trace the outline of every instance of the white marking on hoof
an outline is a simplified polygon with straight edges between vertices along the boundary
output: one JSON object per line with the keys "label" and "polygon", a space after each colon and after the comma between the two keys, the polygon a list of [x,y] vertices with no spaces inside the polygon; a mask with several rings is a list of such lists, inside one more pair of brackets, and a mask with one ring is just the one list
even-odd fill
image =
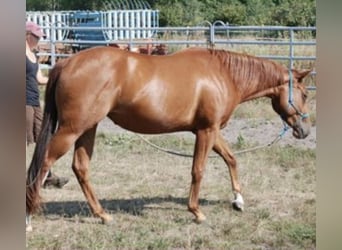
{"label": "white marking on hoof", "polygon": [[30,225],[26,225],[26,232],[32,232],[32,230],[33,230],[31,225],[29,224]]}
{"label": "white marking on hoof", "polygon": [[244,201],[242,195],[239,193],[235,193],[235,200],[232,201],[232,205],[235,210],[239,211],[243,211],[244,209]]}
{"label": "white marking on hoof", "polygon": [[26,232],[30,232],[34,229],[32,229],[31,220],[31,216],[30,215],[26,215]]}
{"label": "white marking on hoof", "polygon": [[198,224],[200,224],[206,220],[206,217],[202,214],[198,215],[200,216],[195,216],[197,217],[193,220]]}
{"label": "white marking on hoof", "polygon": [[114,221],[113,217],[107,214],[105,214],[102,218],[101,216],[102,224],[108,225],[112,225],[114,222]]}

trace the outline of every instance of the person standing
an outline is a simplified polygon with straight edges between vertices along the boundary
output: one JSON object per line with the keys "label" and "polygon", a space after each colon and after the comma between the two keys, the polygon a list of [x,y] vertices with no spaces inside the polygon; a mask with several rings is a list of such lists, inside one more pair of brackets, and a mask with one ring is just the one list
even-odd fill
{"label": "person standing", "polygon": [[[36,23],[28,21],[26,24],[26,142],[28,146],[36,142],[40,131],[43,114],[42,110],[40,106],[39,93],[39,89],[38,84],[42,85],[46,85],[48,81],[48,77],[44,76],[39,68],[38,60],[35,52],[37,48],[40,38],[45,37],[45,35],[40,27]],[[49,171],[48,175],[43,185],[45,187],[55,187],[62,188],[68,181],[68,179],[64,177],[59,177]]]}

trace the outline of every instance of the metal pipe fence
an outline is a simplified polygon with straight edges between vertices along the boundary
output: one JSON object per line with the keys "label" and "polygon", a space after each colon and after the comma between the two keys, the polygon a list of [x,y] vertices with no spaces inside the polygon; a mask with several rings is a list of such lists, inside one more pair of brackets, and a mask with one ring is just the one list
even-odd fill
{"label": "metal pipe fence", "polygon": [[[51,68],[56,62],[57,58],[72,56],[70,54],[56,53],[55,47],[57,43],[66,45],[80,44],[85,44],[89,46],[102,45],[106,46],[114,43],[120,45],[126,44],[128,48],[134,48],[134,46],[155,45],[163,44],[168,46],[169,51],[173,52],[185,47],[196,46],[219,48],[232,50],[240,52],[252,54],[257,56],[274,60],[279,60],[291,69],[295,64],[300,62],[314,68],[314,64],[316,59],[316,38],[315,40],[316,27],[297,27],[275,26],[232,26],[216,20],[213,24],[206,22],[205,25],[190,27],[155,27],[151,28],[141,27],[122,28],[104,27],[75,27],[61,26],[57,24],[52,24],[44,29],[49,29],[49,38],[40,42],[50,44],[50,52],[37,54],[40,55],[51,56],[51,65],[46,65],[43,67]],[[72,30],[112,32],[124,31],[129,34],[128,39],[122,39],[114,40],[108,39],[100,41],[80,40],[76,40],[65,38],[60,38],[56,39],[58,34],[62,33],[66,34]],[[150,38],[141,39],[137,39],[136,32],[142,33],[143,32],[151,34]],[[316,86],[310,86],[309,89],[316,90]],[[313,75],[317,73],[314,70]]]}

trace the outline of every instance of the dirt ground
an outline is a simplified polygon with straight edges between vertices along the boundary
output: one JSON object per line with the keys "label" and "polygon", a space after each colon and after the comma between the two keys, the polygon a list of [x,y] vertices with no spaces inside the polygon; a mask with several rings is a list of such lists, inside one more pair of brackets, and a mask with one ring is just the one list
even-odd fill
{"label": "dirt ground", "polygon": [[[282,132],[283,128],[283,124],[280,118],[270,120],[260,119],[252,118],[254,119],[231,119],[226,127],[222,129],[222,133],[228,142],[231,144],[237,143],[239,137],[244,139],[249,144],[256,145],[266,145],[271,142]],[[292,136],[292,129],[289,129],[282,138],[282,139],[277,142],[278,145],[286,146],[290,145],[296,147],[315,149],[316,147],[316,126],[313,126],[310,133],[308,137],[303,140],[298,140]],[[115,133],[121,133],[126,131],[113,123],[112,121],[106,118],[99,124],[98,132]],[[187,133],[191,136],[191,132],[181,132],[183,133]]]}

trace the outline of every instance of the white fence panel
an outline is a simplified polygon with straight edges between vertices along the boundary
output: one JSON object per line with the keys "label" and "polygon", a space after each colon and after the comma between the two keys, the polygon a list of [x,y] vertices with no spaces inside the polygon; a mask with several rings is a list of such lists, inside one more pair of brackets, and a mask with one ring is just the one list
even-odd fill
{"label": "white fence panel", "polygon": [[[101,17],[103,26],[98,28],[106,28],[104,31],[109,39],[110,40],[119,40],[138,39],[142,38],[144,39],[149,38],[153,35],[153,31],[145,31],[148,29],[159,27],[159,10],[147,10],[121,10],[101,11],[97,12]],[[72,13],[76,11],[58,11],[52,12],[48,11],[46,12],[26,12],[26,20],[34,22],[41,26],[44,32],[47,36],[47,40],[51,40],[51,26],[55,24],[56,30],[56,35],[55,40],[62,40],[66,38],[67,31],[70,30],[70,18]],[[62,28],[66,27],[69,29],[63,30]],[[141,30],[138,28],[145,28],[145,30]],[[90,13],[96,13],[94,12],[89,12]]]}

